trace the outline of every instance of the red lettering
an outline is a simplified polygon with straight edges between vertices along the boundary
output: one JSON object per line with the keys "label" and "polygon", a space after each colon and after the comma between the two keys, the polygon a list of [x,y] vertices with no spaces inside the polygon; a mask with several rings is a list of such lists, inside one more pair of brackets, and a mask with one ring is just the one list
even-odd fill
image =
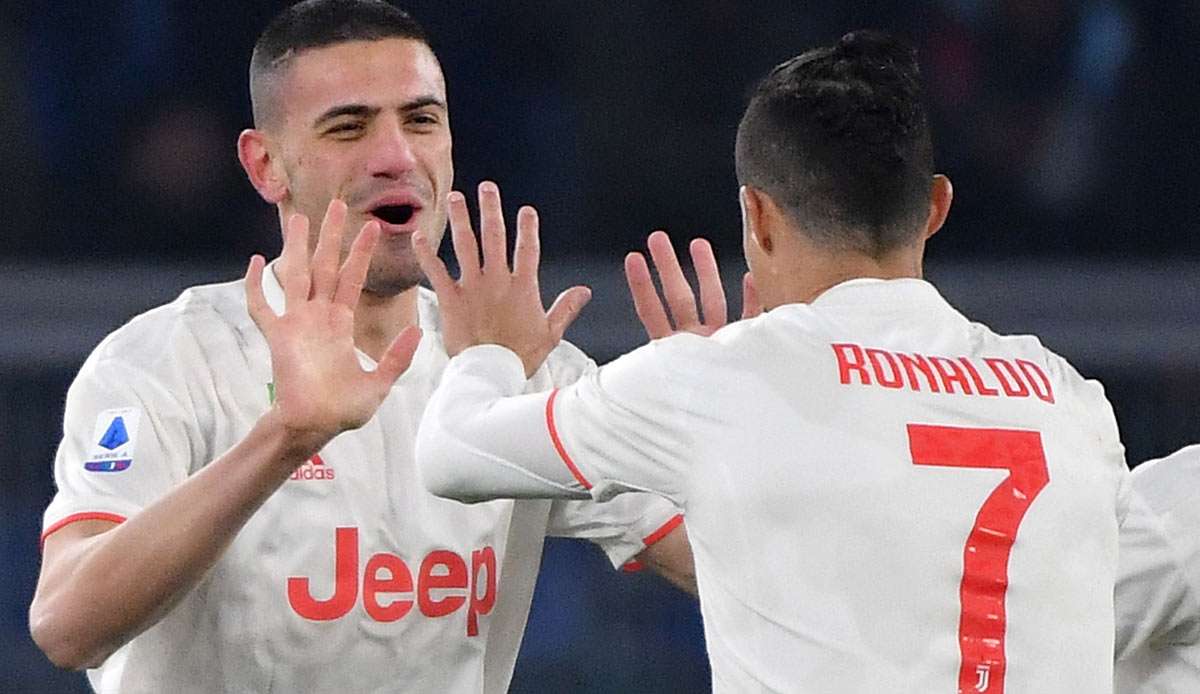
{"label": "red lettering", "polygon": [[[497,598],[497,559],[492,546],[472,551],[470,575],[464,557],[450,550],[434,550],[425,557],[420,566],[414,592],[414,580],[408,564],[400,556],[385,552],[371,556],[363,570],[362,584],[363,606],[367,616],[378,622],[393,622],[403,618],[411,611],[415,600],[422,614],[428,617],[443,617],[456,611],[469,601],[467,612],[467,636],[479,635],[479,617],[491,614]],[[318,621],[338,619],[349,613],[358,600],[358,528],[342,527],[335,530],[335,570],[333,595],[325,600],[317,600],[310,594],[310,577],[292,576],[287,579],[287,596],[291,608],[303,618]]]}
{"label": "red lettering", "polygon": [[940,388],[933,371],[929,364],[923,356],[916,354],[910,356],[903,353],[896,354],[907,375],[910,386],[913,390],[919,392],[921,388],[914,369],[919,370],[925,377],[931,392],[940,392]]}
{"label": "red lettering", "polygon": [[[490,547],[486,547],[481,550],[472,551],[471,562],[472,583],[470,593],[470,600],[467,613],[467,636],[475,636],[479,633],[478,620],[478,614],[488,615],[494,607],[496,597],[496,560],[494,550]],[[478,596],[478,588],[480,584],[480,570],[486,571],[486,579],[483,596]]]}
{"label": "red lettering", "polygon": [[940,376],[945,393],[954,394],[954,383],[958,384],[964,394],[971,395],[972,391],[964,373],[956,362],[948,358],[933,356],[928,357]]}
{"label": "red lettering", "polygon": [[[905,384],[898,365],[892,354],[884,350],[869,348],[864,350],[871,363],[876,380],[881,386],[892,388],[900,388]],[[886,359],[889,367],[890,374],[885,378],[879,357]]]}
{"label": "red lettering", "polygon": [[325,621],[339,618],[347,614],[357,601],[358,589],[357,579],[359,554],[358,547],[358,529],[353,527],[338,527],[335,532],[335,586],[333,595],[328,600],[316,600],[310,592],[310,579],[306,577],[288,577],[287,582],[287,592],[289,603],[298,615],[306,619],[317,621]]}
{"label": "red lettering", "polygon": [[983,382],[980,374],[971,361],[966,357],[960,357],[959,361],[967,372],[975,386],[977,394],[985,396],[995,396],[1000,393],[997,389],[987,386]]}
{"label": "red lettering", "polygon": [[1032,362],[1016,358],[1015,362],[1025,376],[1035,395],[1040,399],[1051,404],[1055,402],[1050,382],[1046,374],[1042,371],[1038,365]]}
{"label": "red lettering", "polygon": [[[466,602],[466,597],[457,595],[447,595],[440,599],[434,599],[431,592],[436,589],[465,590],[467,586],[467,568],[463,559],[456,553],[445,550],[435,550],[425,557],[420,567],[418,577],[418,603],[421,613],[430,617],[440,617],[455,611]],[[435,568],[444,567],[445,571],[435,573]]]}
{"label": "red lettering", "polygon": [[[364,570],[363,593],[363,601],[366,612],[373,619],[380,622],[390,622],[398,620],[405,616],[412,608],[413,599],[398,597],[386,604],[381,604],[376,597],[381,593],[395,593],[404,594],[413,592],[413,583],[411,573],[407,565],[396,554],[380,553],[371,557]],[[386,571],[389,576],[385,579],[380,574]]]}
{"label": "red lettering", "polygon": [[850,371],[856,371],[859,375],[859,380],[862,385],[871,385],[870,377],[866,368],[862,348],[853,344],[831,344],[838,361],[839,375],[841,384],[850,384]]}
{"label": "red lettering", "polygon": [[[985,362],[996,376],[1006,396],[1013,397],[1026,397],[1031,393],[1014,366],[1006,360],[998,358],[983,358]],[[1008,374],[1002,373],[1002,368]]]}

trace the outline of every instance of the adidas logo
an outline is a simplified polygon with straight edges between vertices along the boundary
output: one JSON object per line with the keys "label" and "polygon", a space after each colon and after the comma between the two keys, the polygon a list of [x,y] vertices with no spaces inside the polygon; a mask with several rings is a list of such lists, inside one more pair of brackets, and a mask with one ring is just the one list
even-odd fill
{"label": "adidas logo", "polygon": [[288,479],[298,481],[321,480],[331,480],[335,479],[335,470],[324,462],[320,455],[317,454],[290,475]]}

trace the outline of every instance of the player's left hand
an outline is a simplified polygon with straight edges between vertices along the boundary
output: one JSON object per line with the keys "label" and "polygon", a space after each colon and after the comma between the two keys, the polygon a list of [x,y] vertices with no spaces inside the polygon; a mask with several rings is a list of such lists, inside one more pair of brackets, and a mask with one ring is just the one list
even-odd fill
{"label": "player's left hand", "polygon": [[[413,247],[419,264],[437,294],[446,349],[451,357],[471,346],[482,344],[499,344],[512,350],[522,359],[527,377],[532,375],[561,340],[564,332],[591,298],[591,290],[583,286],[571,287],[560,294],[548,311],[544,308],[538,285],[538,266],[540,257],[539,222],[536,210],[529,206],[520,207],[517,217],[517,234],[511,271],[508,264],[505,226],[498,185],[486,180],[479,187],[480,241],[477,245],[464,195],[456,191],[449,194],[449,217],[453,245],[460,269],[459,280],[452,279],[424,232],[413,233]],[[483,263],[479,262],[481,244]]]}
{"label": "player's left hand", "polygon": [[[702,238],[693,239],[688,246],[698,282],[700,298],[699,306],[693,291],[683,272],[668,235],[662,231],[655,231],[647,238],[647,246],[661,283],[665,305],[655,288],[647,261],[640,252],[630,252],[625,259],[625,272],[636,312],[651,340],[682,332],[688,332],[709,337],[728,322],[727,303],[718,265],[710,243]],[[743,319],[758,316],[762,311],[750,274],[746,273],[743,278]]]}

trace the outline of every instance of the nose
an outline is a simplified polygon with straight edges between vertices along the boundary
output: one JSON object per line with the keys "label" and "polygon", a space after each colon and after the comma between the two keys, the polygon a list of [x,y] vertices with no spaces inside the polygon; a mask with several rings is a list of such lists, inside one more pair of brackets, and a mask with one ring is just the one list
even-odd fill
{"label": "nose", "polygon": [[398,118],[387,118],[380,121],[370,144],[371,150],[367,162],[370,176],[393,180],[403,178],[417,167],[417,159],[411,134],[405,131],[402,124]]}

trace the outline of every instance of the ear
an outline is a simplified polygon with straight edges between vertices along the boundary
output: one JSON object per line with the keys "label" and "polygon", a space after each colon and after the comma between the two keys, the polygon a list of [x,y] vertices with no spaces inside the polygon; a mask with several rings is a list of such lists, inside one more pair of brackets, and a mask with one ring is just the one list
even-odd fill
{"label": "ear", "polygon": [[251,183],[265,201],[272,204],[277,204],[285,198],[288,192],[288,182],[282,168],[272,155],[267,145],[266,136],[261,130],[245,129],[239,136],[237,144],[239,160]]}
{"label": "ear", "polygon": [[930,209],[923,238],[927,239],[936,233],[943,225],[948,215],[953,200],[953,188],[949,179],[945,175],[938,174],[933,177],[930,200]]}
{"label": "ear", "polygon": [[763,254],[770,255],[774,248],[771,225],[765,223],[764,215],[773,204],[764,193],[748,185],[743,185],[739,190],[739,200],[742,212],[744,240],[746,244],[753,242]]}

